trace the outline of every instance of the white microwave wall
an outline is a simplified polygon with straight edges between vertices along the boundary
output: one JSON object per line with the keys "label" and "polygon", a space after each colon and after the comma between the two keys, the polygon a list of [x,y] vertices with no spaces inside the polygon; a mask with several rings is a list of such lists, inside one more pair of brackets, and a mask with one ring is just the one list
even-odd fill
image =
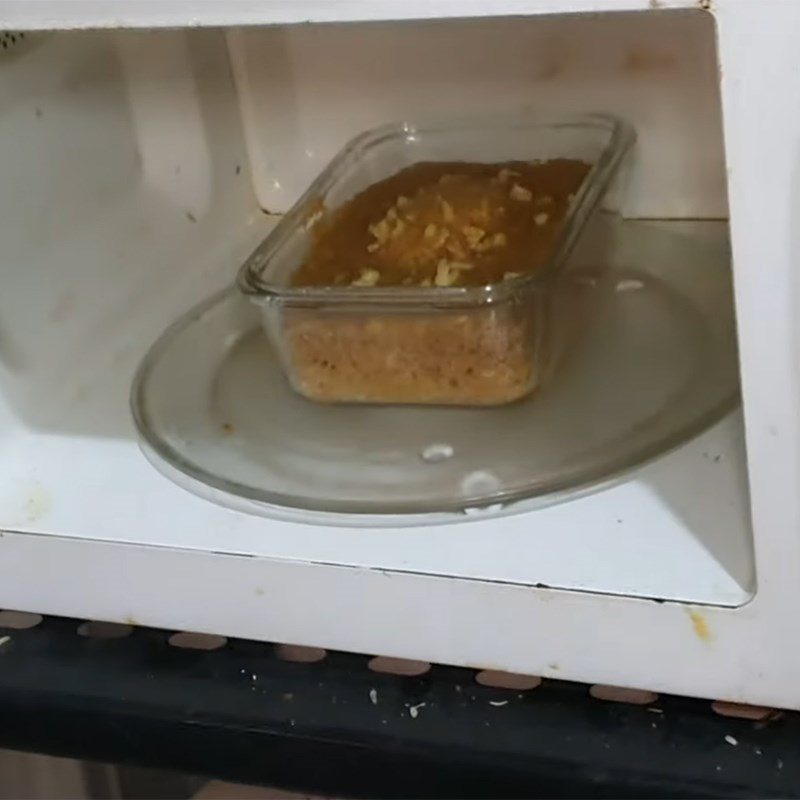
{"label": "white microwave wall", "polygon": [[726,186],[714,19],[702,11],[668,13],[573,14],[541,17],[277,27],[231,31],[228,38],[241,105],[256,194],[263,209],[285,211],[333,155],[353,135],[386,122],[446,115],[522,112],[560,114],[602,110],[632,121],[640,137],[623,206],[625,216],[645,218],[727,218]]}

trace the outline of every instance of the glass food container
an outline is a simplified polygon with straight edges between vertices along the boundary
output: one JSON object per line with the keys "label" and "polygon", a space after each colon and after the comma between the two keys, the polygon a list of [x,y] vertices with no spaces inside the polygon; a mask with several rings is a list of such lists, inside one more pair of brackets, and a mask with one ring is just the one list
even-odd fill
{"label": "glass food container", "polygon": [[[415,125],[407,123],[379,128],[356,137],[335,158],[239,270],[238,286],[260,306],[264,328],[294,389],[309,399],[325,402],[429,404],[484,406],[511,403],[545,384],[570,346],[577,323],[586,318],[586,309],[578,307],[585,295],[568,291],[564,275],[575,261],[577,241],[592,241],[584,250],[595,268],[603,264],[602,236],[585,231],[588,222],[608,216],[596,213],[635,137],[629,125],[609,116],[593,115],[569,119],[545,121],[527,118],[475,120],[446,124]],[[367,188],[411,165],[426,162],[458,162],[502,165],[511,162],[544,162],[567,158],[591,165],[584,179],[572,195],[545,259],[534,272],[508,272],[502,280],[479,286],[395,286],[361,285],[292,286],[292,277],[310,253],[314,225]],[[376,223],[384,212],[376,210]]]}

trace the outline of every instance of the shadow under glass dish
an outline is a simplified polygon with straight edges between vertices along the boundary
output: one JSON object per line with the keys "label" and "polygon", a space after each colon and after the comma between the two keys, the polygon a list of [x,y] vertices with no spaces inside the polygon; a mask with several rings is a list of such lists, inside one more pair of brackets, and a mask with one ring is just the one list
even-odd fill
{"label": "shadow under glass dish", "polygon": [[290,388],[260,326],[258,309],[233,289],[208,300],[177,322],[157,341],[142,364],[132,389],[132,407],[145,452],[155,466],[185,488],[223,505],[265,515],[328,524],[396,525],[456,521],[466,513],[502,514],[563,500],[603,487],[639,465],[674,448],[720,419],[738,400],[738,375],[726,224],[621,222],[615,227],[614,263],[602,272],[570,275],[570,292],[592,292],[593,318],[555,381],[527,400],[496,408],[459,408],[322,405],[302,398]]}

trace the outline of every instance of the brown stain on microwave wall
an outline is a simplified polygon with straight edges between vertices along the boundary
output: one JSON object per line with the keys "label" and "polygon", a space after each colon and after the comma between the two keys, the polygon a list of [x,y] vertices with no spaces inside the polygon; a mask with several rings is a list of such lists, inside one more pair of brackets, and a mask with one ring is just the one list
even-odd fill
{"label": "brown stain on microwave wall", "polygon": [[552,31],[540,42],[538,56],[532,64],[534,70],[533,77],[540,81],[551,81],[565,73],[573,57],[570,39]]}
{"label": "brown stain on microwave wall", "polygon": [[538,72],[536,77],[540,80],[546,81],[555,79],[557,77],[564,71],[564,62],[557,58],[547,58],[542,65]]}
{"label": "brown stain on microwave wall", "polygon": [[640,74],[671,71],[676,65],[676,59],[674,54],[642,49],[632,49],[626,55],[622,65],[623,72],[627,74]]}

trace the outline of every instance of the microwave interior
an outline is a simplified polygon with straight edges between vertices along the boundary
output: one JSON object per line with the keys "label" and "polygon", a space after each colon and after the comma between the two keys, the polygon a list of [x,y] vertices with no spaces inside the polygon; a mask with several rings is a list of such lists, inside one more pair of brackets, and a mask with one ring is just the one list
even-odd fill
{"label": "microwave interior", "polygon": [[[736,410],[685,444],[600,491],[530,512],[496,518],[466,517],[457,524],[396,528],[337,527],[244,515],[195,497],[157,473],[140,452],[127,401],[132,377],[148,348],[163,330],[198,302],[233,282],[238,267],[350,137],[382,123],[435,115],[609,112],[631,121],[639,136],[620,196],[623,218],[677,226],[700,252],[728,247],[726,180],[714,19],[699,10],[561,15],[522,18],[333,24],[167,31],[6,32],[0,43],[0,273],[0,528],[37,534],[247,555],[608,594],[729,606],[747,603],[756,586],[741,413]],[[703,270],[702,254],[691,267]]]}

